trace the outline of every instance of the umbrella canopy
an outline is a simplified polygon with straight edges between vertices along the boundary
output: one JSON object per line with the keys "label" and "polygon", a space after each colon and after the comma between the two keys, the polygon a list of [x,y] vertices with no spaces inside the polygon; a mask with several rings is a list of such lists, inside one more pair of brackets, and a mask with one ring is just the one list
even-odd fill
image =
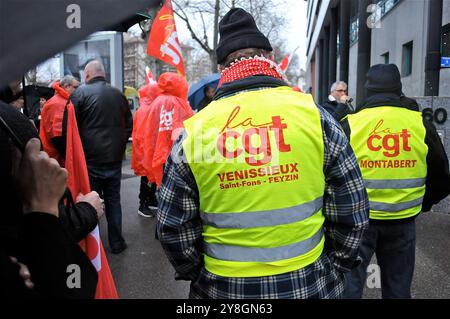
{"label": "umbrella canopy", "polygon": [[101,31],[112,31],[123,32],[127,32],[129,28],[138,23],[147,19],[148,19],[152,18],[144,13],[137,13],[132,16],[126,19],[119,23],[112,26],[113,27],[108,27]]}
{"label": "umbrella canopy", "polygon": [[212,74],[207,76],[201,79],[190,87],[189,91],[188,98],[190,104],[193,109],[196,109],[199,103],[201,102],[205,95],[204,92],[204,88],[207,86],[212,86],[216,89],[220,78],[220,74],[218,73],[214,73]]}
{"label": "umbrella canopy", "polygon": [[115,0],[99,0],[95,1],[89,0],[41,0],[37,1],[21,0],[0,0],[0,86],[16,79],[20,79],[26,71],[91,34],[97,31],[113,28],[122,22],[136,15],[136,12],[160,5],[160,0],[135,0],[131,1]]}
{"label": "umbrella canopy", "polygon": [[51,98],[54,94],[54,89],[52,88],[34,85],[26,85],[23,91],[25,96],[26,105],[26,109],[29,117],[34,119],[38,117],[40,113],[39,111],[40,107],[39,98],[43,97],[47,100]]}

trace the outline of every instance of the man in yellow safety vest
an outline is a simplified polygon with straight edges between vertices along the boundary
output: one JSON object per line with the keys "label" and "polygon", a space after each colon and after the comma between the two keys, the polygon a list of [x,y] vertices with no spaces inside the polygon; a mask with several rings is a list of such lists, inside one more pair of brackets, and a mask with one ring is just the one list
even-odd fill
{"label": "man in yellow safety vest", "polygon": [[432,205],[438,202],[450,193],[450,178],[447,157],[439,137],[432,123],[422,118],[422,113],[418,111],[417,105],[413,105],[402,98],[402,85],[398,68],[393,64],[379,64],[371,67],[367,73],[366,90],[366,99],[357,109],[357,113],[348,116],[342,123],[359,163],[369,197],[370,213],[370,228],[364,234],[360,254],[364,262],[348,274],[345,298],[361,298],[367,274],[366,270],[375,252],[379,267],[382,292],[382,298],[411,298],[411,283],[414,271],[415,255],[415,219],[420,212],[430,210]]}
{"label": "man in yellow safety vest", "polygon": [[157,229],[161,243],[177,273],[177,278],[191,281],[190,298],[339,298],[343,291],[343,274],[359,264],[358,251],[363,232],[368,222],[368,200],[356,159],[346,137],[339,124],[325,111],[317,106],[310,95],[297,92],[287,85],[285,75],[274,61],[270,42],[258,29],[252,16],[244,10],[236,8],[230,10],[220,22],[220,41],[216,51],[221,75],[218,89],[211,103],[192,118],[184,122],[184,132],[173,147],[165,168],[157,217]]}

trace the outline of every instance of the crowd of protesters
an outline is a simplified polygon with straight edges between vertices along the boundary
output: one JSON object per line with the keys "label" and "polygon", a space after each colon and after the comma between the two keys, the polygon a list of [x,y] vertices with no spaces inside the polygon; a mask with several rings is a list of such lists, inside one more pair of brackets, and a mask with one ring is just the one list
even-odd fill
{"label": "crowd of protesters", "polygon": [[[423,211],[427,211],[450,193],[450,177],[447,155],[433,124],[423,119],[416,102],[404,96],[398,68],[394,64],[372,66],[367,73],[366,98],[353,108],[346,83],[339,80],[331,86],[329,97],[323,106],[315,103],[312,96],[291,88],[284,73],[275,62],[271,43],[259,30],[252,16],[242,9],[232,8],[219,23],[220,40],[216,52],[221,76],[217,90],[206,85],[200,107],[190,106],[187,99],[188,83],[184,77],[170,71],[161,75],[156,84],[147,84],[139,90],[140,106],[133,118],[126,97],[107,82],[103,64],[95,59],[85,66],[83,80],[67,75],[53,84],[54,97],[40,100],[39,121],[31,121],[23,113],[23,95],[18,81],[0,89],[0,193],[3,219],[0,228],[0,296],[39,298],[75,298],[114,297],[118,293],[104,294],[105,276],[88,249],[102,214],[106,215],[109,250],[114,254],[121,254],[128,246],[122,232],[121,182],[123,158],[128,140],[132,138],[131,168],[140,179],[138,214],[144,217],[156,217],[157,236],[176,272],[176,279],[191,281],[190,298],[361,298],[370,260],[375,253],[381,269],[383,298],[410,298],[415,259],[415,218]],[[80,289],[70,289],[67,268],[77,264],[81,275]],[[109,271],[101,242],[96,238],[102,267]]]}

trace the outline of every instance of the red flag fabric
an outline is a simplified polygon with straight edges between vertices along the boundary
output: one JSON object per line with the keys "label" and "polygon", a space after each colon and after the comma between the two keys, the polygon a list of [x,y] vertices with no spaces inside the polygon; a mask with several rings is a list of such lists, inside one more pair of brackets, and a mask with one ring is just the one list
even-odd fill
{"label": "red flag fabric", "polygon": [[139,107],[134,115],[133,120],[132,143],[132,148],[131,167],[135,173],[136,176],[146,176],[145,170],[142,164],[142,161],[144,157],[144,148],[143,144],[146,137],[145,134],[145,123],[150,112],[150,108],[151,104],[158,94],[158,88],[157,84],[148,84],[139,89],[140,100],[139,98]]}
{"label": "red flag fabric", "polygon": [[[80,193],[85,194],[90,192],[90,187],[88,173],[81,141],[78,130],[73,103],[70,102],[67,106],[68,115],[67,122],[66,168],[68,172],[68,186],[74,198]],[[96,292],[96,299],[118,299],[118,295],[100,237],[98,225],[85,239],[80,242],[80,245],[83,249],[95,267],[98,273],[98,282]]]}
{"label": "red flag fabric", "polygon": [[287,72],[286,71],[291,61],[292,57],[297,50],[299,48],[297,47],[293,52],[289,54],[283,59],[279,65],[279,66],[283,72]]}
{"label": "red flag fabric", "polygon": [[289,65],[291,58],[292,55],[290,54],[288,54],[281,62],[279,65],[282,71],[285,72],[286,72],[287,69]]}
{"label": "red flag fabric", "polygon": [[62,126],[64,110],[69,94],[64,89],[60,87],[59,82],[56,82],[53,86],[56,94],[45,103],[41,113],[40,130],[40,138],[42,143],[43,149],[47,152],[50,157],[56,159],[63,168],[65,165],[63,156],[58,152],[51,142],[52,137],[53,138],[62,136]]}
{"label": "red flag fabric", "polygon": [[151,84],[157,84],[157,81],[156,81],[154,76],[151,70],[149,69],[151,68],[146,67],[146,85]]}
{"label": "red flag fabric", "polygon": [[183,121],[192,116],[193,112],[187,101],[188,85],[184,78],[174,73],[168,72],[161,75],[158,82],[158,86],[160,94],[153,102],[150,107],[149,115],[143,125],[145,137],[143,141],[144,157],[142,161],[148,180],[152,183],[156,182],[159,188],[161,184],[163,175],[163,167],[169,154],[174,141],[178,136],[183,126]]}
{"label": "red flag fabric", "polygon": [[153,56],[175,67],[179,73],[184,76],[185,74],[181,48],[177,33],[173,9],[171,2],[171,0],[167,0],[154,20],[150,34],[147,50],[148,56]]}
{"label": "red flag fabric", "polygon": [[[70,97],[69,93],[59,86],[59,82],[54,85],[57,94],[44,105],[41,122],[40,136],[44,150],[51,156],[56,153],[56,159],[68,170],[68,176],[67,185],[74,199],[80,193],[85,194],[90,192],[90,187],[88,173],[83,149],[76,121],[74,107],[71,102],[67,103]],[[105,253],[100,238],[98,225],[86,238],[79,243],[81,247],[95,267],[98,273],[98,280],[95,299],[118,299],[118,295]],[[67,132],[65,162],[50,141],[51,138],[62,135],[62,125],[64,110],[67,105]]]}

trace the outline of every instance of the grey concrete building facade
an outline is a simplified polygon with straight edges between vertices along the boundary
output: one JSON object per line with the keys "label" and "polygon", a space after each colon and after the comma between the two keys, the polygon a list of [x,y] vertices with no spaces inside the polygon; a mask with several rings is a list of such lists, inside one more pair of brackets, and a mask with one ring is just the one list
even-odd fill
{"label": "grey concrete building facade", "polygon": [[[395,63],[402,72],[402,80],[405,96],[425,96],[425,68],[427,56],[427,43],[429,36],[429,13],[430,5],[436,1],[442,1],[442,18],[440,35],[443,43],[448,37],[444,38],[443,34],[450,28],[450,0],[444,0],[308,0],[307,55],[307,88],[311,88],[315,98],[319,103],[329,92],[322,92],[335,80],[343,80],[349,83],[349,93],[352,97],[357,98],[358,84],[364,83],[364,79],[357,79],[365,72],[359,73],[357,68],[364,69],[368,65],[361,65],[362,58],[369,53],[369,66],[378,63]],[[441,68],[439,74],[439,96],[450,96],[450,68]],[[370,42],[364,44],[364,48],[360,47],[359,33],[362,29],[370,32]],[[330,31],[337,28],[338,40],[333,44],[331,40],[333,36]],[[331,50],[325,51],[324,48],[331,48],[332,44],[337,47],[336,54]],[[324,70],[330,65],[336,67],[336,71]],[[324,74],[332,75],[336,73],[336,78],[323,77]],[[343,54],[348,54],[347,59],[344,55],[344,65],[341,64]],[[364,17],[365,24],[358,23]],[[341,21],[346,19],[345,15],[349,15],[348,21]],[[445,44],[448,53],[448,39]],[[367,35],[362,39],[367,41]],[[333,65],[330,61],[337,61]],[[348,28],[348,34],[344,31]],[[436,32],[432,32],[434,37]],[[370,28],[366,27],[369,23]]]}
{"label": "grey concrete building facade", "polygon": [[[337,80],[348,82],[349,96],[353,97],[358,104],[365,81],[365,73],[370,65],[382,63],[395,63],[401,72],[404,95],[417,99],[422,111],[426,110],[434,123],[442,140],[448,156],[450,155],[450,67],[443,67],[440,57],[449,57],[447,63],[450,64],[450,0],[308,0],[307,55],[306,87],[311,90],[316,102],[321,103],[329,93],[330,84]],[[450,196],[432,209],[442,212],[450,212]],[[336,23],[338,39],[334,44],[330,31],[335,29],[331,23]],[[328,48],[335,46],[336,52],[324,50],[326,41]],[[336,70],[325,70],[330,65],[335,66]],[[434,78],[436,82],[430,82],[430,72]],[[442,120],[442,112],[449,115]],[[434,64],[429,62],[434,53]],[[437,65],[436,54],[439,58]],[[359,21],[366,21],[362,25]],[[334,65],[331,60],[337,61]],[[337,19],[332,18],[337,14]],[[434,87],[431,83],[437,83]]]}

